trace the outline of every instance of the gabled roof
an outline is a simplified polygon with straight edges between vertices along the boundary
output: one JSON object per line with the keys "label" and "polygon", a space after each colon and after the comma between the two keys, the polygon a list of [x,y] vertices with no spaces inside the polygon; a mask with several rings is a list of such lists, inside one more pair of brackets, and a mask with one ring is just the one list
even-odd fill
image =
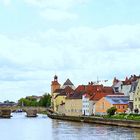
{"label": "gabled roof", "polygon": [[94,101],[98,101],[99,100],[103,97],[108,96],[106,95],[110,95],[111,94],[103,93],[97,93],[93,95],[90,99],[90,100]]}
{"label": "gabled roof", "polygon": [[72,85],[73,87],[73,84],[68,78],[63,85]]}
{"label": "gabled roof", "polygon": [[86,93],[84,92],[77,92],[79,93],[75,92],[71,94],[70,94],[65,98],[70,99],[82,99],[82,95]]}

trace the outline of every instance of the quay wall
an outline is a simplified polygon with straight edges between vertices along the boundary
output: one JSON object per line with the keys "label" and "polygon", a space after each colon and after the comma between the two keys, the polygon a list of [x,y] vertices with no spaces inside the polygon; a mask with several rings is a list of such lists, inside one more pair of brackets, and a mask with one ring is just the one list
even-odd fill
{"label": "quay wall", "polygon": [[140,128],[140,121],[127,120],[111,119],[110,119],[95,117],[80,116],[76,117],[78,116],[68,116],[56,115],[48,114],[48,118],[49,117],[53,119],[57,119],[71,121],[81,122],[90,123],[98,124],[109,125],[119,126],[128,127],[136,128]]}

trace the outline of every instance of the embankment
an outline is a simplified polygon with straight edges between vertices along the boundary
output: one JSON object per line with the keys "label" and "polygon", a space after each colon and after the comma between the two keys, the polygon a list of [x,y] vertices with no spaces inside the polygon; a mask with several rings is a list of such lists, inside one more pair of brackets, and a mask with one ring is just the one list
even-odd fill
{"label": "embankment", "polygon": [[49,117],[53,119],[57,119],[71,121],[81,122],[90,123],[98,124],[111,125],[119,126],[128,127],[136,128],[140,128],[140,121],[126,120],[110,119],[103,118],[99,117],[94,117],[80,116],[76,117],[78,116],[66,116],[58,115],[48,114],[48,118]]}

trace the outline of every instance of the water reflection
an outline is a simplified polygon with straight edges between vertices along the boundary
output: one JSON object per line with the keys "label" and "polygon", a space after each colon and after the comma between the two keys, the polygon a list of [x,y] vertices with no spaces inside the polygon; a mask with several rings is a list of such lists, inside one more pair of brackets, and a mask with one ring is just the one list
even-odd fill
{"label": "water reflection", "polygon": [[53,135],[53,139],[56,139],[61,140],[59,139],[68,140],[104,140],[139,140],[140,138],[138,135],[140,132],[140,130],[139,129],[135,129],[122,127],[109,126],[103,125],[91,124],[81,123],[71,122],[56,120],[55,119],[52,123],[53,130],[53,134],[57,134],[55,135]]}
{"label": "water reflection", "polygon": [[52,120],[48,118],[48,117],[44,115],[40,115],[36,118],[26,118],[24,113],[19,114],[13,114],[13,117],[10,119],[0,119],[0,140],[11,140],[9,139],[16,140],[139,140],[140,138],[140,130],[138,129],[127,128],[121,127],[114,127],[110,126],[98,125],[82,123],[74,122],[70,122],[58,120]]}

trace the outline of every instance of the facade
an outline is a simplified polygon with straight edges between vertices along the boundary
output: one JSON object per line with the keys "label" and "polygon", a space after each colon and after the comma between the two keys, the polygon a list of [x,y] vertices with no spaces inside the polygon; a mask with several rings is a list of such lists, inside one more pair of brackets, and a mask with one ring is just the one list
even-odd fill
{"label": "facade", "polygon": [[58,111],[56,111],[60,114],[63,114],[64,116],[65,112],[65,103],[61,103],[58,107]]}
{"label": "facade", "polygon": [[103,97],[107,96],[105,95],[110,95],[114,94],[113,88],[111,87],[106,87],[102,85],[97,85],[92,84],[85,86],[85,90],[86,94],[85,93],[82,97],[82,103],[83,105],[82,110],[82,114],[85,115],[94,115],[95,113],[95,103]]}
{"label": "facade", "polygon": [[113,86],[112,86],[116,94],[118,92],[124,93],[124,95],[129,96],[129,112],[133,112],[134,104],[133,106],[134,93],[135,93],[138,82],[138,81],[140,78],[140,76],[132,75],[128,78],[127,76],[124,81],[119,80],[115,78],[114,78],[113,82]]}
{"label": "facade", "polygon": [[120,95],[108,95],[102,98],[98,101],[96,102],[95,107],[96,105],[95,110],[95,114],[98,115],[106,115],[107,109],[109,109],[109,108],[114,106],[115,108],[116,106],[117,110],[116,112],[118,113],[122,113],[126,112],[128,108],[129,98],[128,96]]}
{"label": "facade", "polygon": [[55,96],[59,93],[55,91],[61,88],[59,87],[61,86],[58,81],[58,78],[55,74],[54,79],[51,84],[51,105],[54,110],[54,100]]}
{"label": "facade", "polygon": [[60,85],[61,86],[58,81],[58,78],[55,74],[54,79],[51,84],[51,94],[53,94],[56,89],[60,89]]}
{"label": "facade", "polygon": [[67,93],[63,92],[58,94],[55,96],[53,103],[54,101],[54,111],[57,112],[58,112],[58,109],[59,105],[63,104],[64,103],[65,103],[66,94]]}
{"label": "facade", "polygon": [[74,90],[73,91],[74,86],[72,82],[68,79],[66,81],[63,85],[62,88],[58,81],[58,77],[55,75],[51,85],[52,103],[52,107],[55,112],[58,112],[59,109],[59,113],[61,109],[59,108],[62,106],[59,106],[65,103],[65,100],[66,96],[73,92]]}
{"label": "facade", "polygon": [[133,99],[134,103],[134,109],[138,109],[140,113],[140,78],[138,81],[138,84],[135,92],[134,95]]}
{"label": "facade", "polygon": [[90,102],[90,96],[88,94],[84,94],[82,97],[82,113],[83,115],[87,115],[88,116],[93,114],[93,104],[91,100]]}
{"label": "facade", "polygon": [[82,95],[83,93],[82,92],[78,93],[74,92],[74,93],[68,96],[65,101],[65,115],[70,116],[81,116],[82,114]]}

